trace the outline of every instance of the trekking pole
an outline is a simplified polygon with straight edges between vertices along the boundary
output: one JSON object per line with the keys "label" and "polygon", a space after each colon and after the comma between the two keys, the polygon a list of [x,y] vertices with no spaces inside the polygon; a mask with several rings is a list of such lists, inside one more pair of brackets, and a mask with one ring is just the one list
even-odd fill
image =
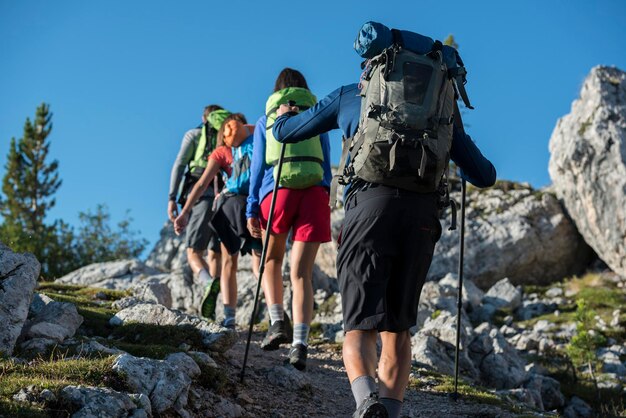
{"label": "trekking pole", "polygon": [[461,207],[461,224],[459,241],[460,245],[460,249],[458,271],[459,282],[458,289],[457,312],[456,337],[455,364],[454,390],[453,399],[458,400],[458,388],[459,366],[459,354],[461,325],[462,303],[463,277],[463,268],[464,246],[465,213],[466,201],[466,180],[462,179],[461,188],[462,186]]}
{"label": "trekking pole", "polygon": [[265,269],[265,262],[273,218],[279,183],[286,148],[286,144],[284,142],[281,146],[281,151],[277,167],[277,172],[270,207],[265,237],[262,249],[257,287],[254,302],[252,314],[250,320],[244,357],[244,359],[240,376],[240,382],[243,383],[251,339],[252,332],[258,304],[258,300],[262,281],[263,274]]}

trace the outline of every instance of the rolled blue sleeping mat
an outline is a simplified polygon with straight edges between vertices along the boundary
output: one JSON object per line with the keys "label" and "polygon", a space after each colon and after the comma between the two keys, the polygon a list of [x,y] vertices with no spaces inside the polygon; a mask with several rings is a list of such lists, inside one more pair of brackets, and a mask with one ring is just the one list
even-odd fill
{"label": "rolled blue sleeping mat", "polygon": [[[368,59],[372,58],[380,54],[394,43],[394,35],[391,29],[383,24],[377,22],[369,21],[364,24],[360,29],[354,44],[355,51],[362,57]],[[403,48],[418,54],[424,55],[431,51],[434,43],[432,38],[409,31],[398,30],[396,35],[401,38]],[[455,68],[463,64],[456,50],[452,47],[445,45],[442,48],[443,59],[448,69]]]}

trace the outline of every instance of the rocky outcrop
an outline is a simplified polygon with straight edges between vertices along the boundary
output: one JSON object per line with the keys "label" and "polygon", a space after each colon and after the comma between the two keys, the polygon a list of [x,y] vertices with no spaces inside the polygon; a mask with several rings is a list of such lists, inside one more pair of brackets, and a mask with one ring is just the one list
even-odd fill
{"label": "rocky outcrop", "polygon": [[187,265],[185,248],[184,241],[185,243],[184,235],[177,236],[174,231],[172,222],[167,220],[160,232],[160,238],[157,242],[146,260],[146,265],[150,267],[158,269],[162,271],[183,271]]}
{"label": "rocky outcrop", "polygon": [[83,318],[78,312],[74,304],[65,302],[58,302],[53,300],[45,295],[35,294],[31,305],[29,318],[23,328],[20,338],[23,342],[19,345],[24,349],[41,351],[41,348],[58,343],[62,342],[66,339],[73,336],[83,322]]}
{"label": "rocky outcrop", "polygon": [[0,356],[11,355],[28,315],[34,289],[36,285],[40,270],[40,264],[32,254],[18,254],[13,252],[6,246],[0,243],[0,323],[2,327],[0,334]]}
{"label": "rocky outcrop", "polygon": [[170,354],[165,360],[158,360],[135,357],[129,354],[123,354],[116,358],[112,368],[122,376],[127,386],[133,391],[149,397],[153,413],[160,414],[171,408],[178,412],[182,416],[188,416],[188,412],[184,409],[187,405],[189,390],[193,379],[201,374],[201,370],[191,357],[183,353]]}
{"label": "rocky outcrop", "polygon": [[236,342],[237,336],[236,332],[219,326],[215,323],[209,323],[197,317],[174,310],[169,309],[161,305],[150,303],[139,303],[122,310],[115,315],[110,320],[110,324],[114,326],[118,326],[128,323],[140,323],[166,326],[168,325],[193,327],[199,331],[204,345],[210,350],[218,352],[223,352],[229,349]]}
{"label": "rocky outcrop", "polygon": [[152,416],[151,405],[146,395],[127,394],[122,392],[118,392],[108,388],[103,388],[84,386],[67,386],[61,392],[61,399],[67,403],[78,409],[72,416],[79,418],[106,417],[134,417],[136,418]]}
{"label": "rocky outcrop", "polygon": [[[514,189],[505,191],[502,187],[470,191],[467,198],[464,267],[464,275],[484,290],[503,278],[508,277],[513,284],[546,284],[580,271],[588,263],[590,251],[563,210],[555,196],[546,191],[538,191],[515,183]],[[443,217],[442,224],[444,231],[436,248],[432,264],[428,275],[429,279],[440,279],[450,272],[457,271],[459,253],[458,236],[460,228],[454,231],[447,231],[449,217]],[[453,194],[453,199],[460,201],[459,194]]]}
{"label": "rocky outcrop", "polygon": [[56,280],[57,283],[79,285],[112,289],[127,289],[144,277],[159,274],[159,270],[148,267],[143,263],[136,259],[130,259],[128,260],[123,260],[93,264],[83,267]]}
{"label": "rocky outcrop", "polygon": [[607,264],[612,270],[626,277],[626,73],[616,68],[599,66],[594,68],[585,80],[579,98],[573,102],[571,113],[558,121],[550,140],[550,157],[549,170],[557,195],[563,202],[585,240]]}

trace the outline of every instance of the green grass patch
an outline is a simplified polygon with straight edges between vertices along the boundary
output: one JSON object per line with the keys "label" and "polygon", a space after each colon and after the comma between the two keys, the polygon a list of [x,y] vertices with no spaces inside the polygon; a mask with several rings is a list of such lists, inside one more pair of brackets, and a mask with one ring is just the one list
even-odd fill
{"label": "green grass patch", "polygon": [[83,335],[107,337],[113,329],[109,324],[109,320],[117,311],[111,307],[113,301],[117,300],[130,295],[130,291],[125,291],[70,285],[55,283],[40,283],[38,289],[39,292],[48,296],[56,301],[72,303],[76,306],[78,313],[85,318],[80,330]]}
{"label": "green grass patch", "polygon": [[334,311],[337,306],[337,294],[333,294],[324,301],[318,308],[318,312],[322,315],[331,315],[335,312]]}
{"label": "green grass patch", "polygon": [[201,371],[201,375],[195,380],[199,385],[221,395],[225,395],[231,387],[232,385],[228,378],[227,374],[224,370],[206,365],[199,362],[198,365]]}
{"label": "green grass patch", "polygon": [[[160,325],[137,323],[127,323],[112,330],[111,337],[115,340],[139,345],[150,346],[161,346],[178,347],[182,344],[187,344],[193,349],[200,350],[203,348],[202,337],[199,330],[190,325]],[[117,341],[112,343],[118,346]]]}

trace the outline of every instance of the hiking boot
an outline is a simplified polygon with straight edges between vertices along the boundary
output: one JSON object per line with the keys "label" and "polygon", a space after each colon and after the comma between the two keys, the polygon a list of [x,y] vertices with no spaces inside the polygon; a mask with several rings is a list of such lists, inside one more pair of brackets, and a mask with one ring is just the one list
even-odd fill
{"label": "hiking boot", "polygon": [[298,344],[292,346],[289,352],[289,363],[297,369],[301,371],[304,371],[306,367],[306,363],[308,347],[303,344]]}
{"label": "hiking boot", "polygon": [[289,318],[285,312],[283,319],[276,321],[272,324],[270,326],[261,344],[261,348],[264,350],[269,351],[277,350],[281,344],[283,344],[291,342],[293,332]]}
{"label": "hiking boot", "polygon": [[379,401],[377,393],[372,393],[366,398],[362,402],[354,413],[352,417],[355,418],[388,418],[388,413],[384,405]]}
{"label": "hiking boot", "polygon": [[220,291],[220,282],[219,278],[214,278],[209,281],[205,289],[201,304],[201,316],[209,320],[215,320],[215,313],[217,301],[217,297]]}
{"label": "hiking boot", "polygon": [[230,330],[236,330],[236,322],[235,318],[230,318],[226,319],[226,317],[220,324],[220,326],[226,328]]}

